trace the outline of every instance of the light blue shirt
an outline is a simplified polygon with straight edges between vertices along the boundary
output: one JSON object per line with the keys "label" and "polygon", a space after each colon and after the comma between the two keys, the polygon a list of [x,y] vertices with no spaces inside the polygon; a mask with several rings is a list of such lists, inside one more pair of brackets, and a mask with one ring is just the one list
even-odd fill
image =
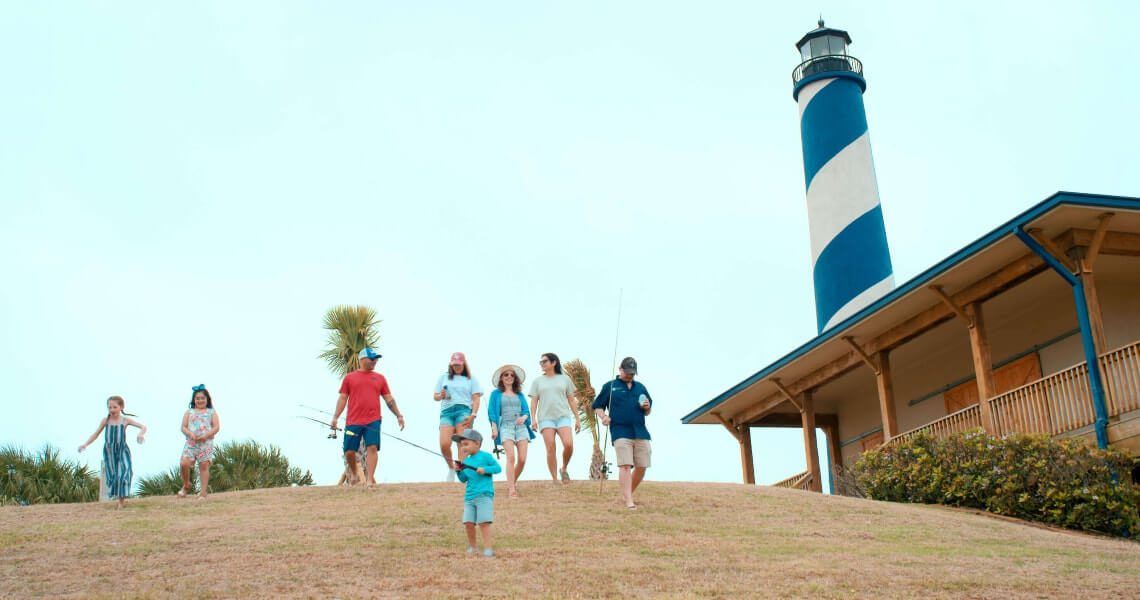
{"label": "light blue shirt", "polygon": [[483,468],[486,474],[481,476],[475,470],[465,469],[458,472],[458,481],[466,483],[465,500],[470,500],[480,496],[494,497],[493,475],[501,472],[502,468],[491,454],[481,450],[463,459],[463,463],[473,468]]}
{"label": "light blue shirt", "polygon": [[439,394],[446,385],[449,397],[441,400],[441,412],[455,406],[460,405],[472,407],[472,395],[484,393],[477,379],[456,375],[449,379],[446,373],[439,377],[433,392]]}

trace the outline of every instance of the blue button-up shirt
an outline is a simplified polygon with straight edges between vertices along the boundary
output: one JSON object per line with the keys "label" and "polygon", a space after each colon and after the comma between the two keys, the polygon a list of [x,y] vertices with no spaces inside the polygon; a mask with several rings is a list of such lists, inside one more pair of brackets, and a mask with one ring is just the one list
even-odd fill
{"label": "blue button-up shirt", "polygon": [[[608,407],[611,420],[610,429],[612,440],[624,438],[631,439],[652,439],[645,425],[645,413],[640,406],[639,399],[643,393],[648,399],[651,407],[653,402],[646,387],[638,381],[634,380],[628,385],[618,377],[604,385],[592,405],[594,409],[604,409]],[[611,389],[612,391],[612,407],[611,404]]]}

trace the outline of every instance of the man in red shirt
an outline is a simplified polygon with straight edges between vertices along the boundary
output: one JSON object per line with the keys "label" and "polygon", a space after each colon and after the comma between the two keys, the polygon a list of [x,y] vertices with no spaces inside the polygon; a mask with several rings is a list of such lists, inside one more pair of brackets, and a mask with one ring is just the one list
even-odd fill
{"label": "man in red shirt", "polygon": [[374,486],[378,450],[380,443],[381,409],[379,401],[382,397],[392,413],[396,415],[400,429],[404,430],[405,422],[390,391],[386,378],[374,370],[380,355],[370,348],[364,348],[359,355],[360,368],[343,378],[331,427],[335,430],[337,421],[347,405],[347,411],[343,449],[350,471],[356,471],[356,452],[362,437],[367,450],[365,465],[368,485]]}

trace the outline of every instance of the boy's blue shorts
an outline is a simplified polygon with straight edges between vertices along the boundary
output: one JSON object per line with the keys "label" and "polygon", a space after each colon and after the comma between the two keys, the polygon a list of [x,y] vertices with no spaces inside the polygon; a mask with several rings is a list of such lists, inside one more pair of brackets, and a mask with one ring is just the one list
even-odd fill
{"label": "boy's blue shorts", "polygon": [[464,501],[463,523],[493,523],[493,496],[481,495],[469,500]]}
{"label": "boy's blue shorts", "polygon": [[471,407],[464,405],[458,404],[450,407],[442,411],[440,415],[440,426],[455,427],[464,420],[471,414]]}
{"label": "boy's blue shorts", "polygon": [[380,442],[380,432],[381,420],[377,420],[366,425],[346,425],[345,429],[345,433],[342,446],[343,452],[358,451],[360,446],[361,438],[363,438],[365,446],[376,446],[379,450]]}

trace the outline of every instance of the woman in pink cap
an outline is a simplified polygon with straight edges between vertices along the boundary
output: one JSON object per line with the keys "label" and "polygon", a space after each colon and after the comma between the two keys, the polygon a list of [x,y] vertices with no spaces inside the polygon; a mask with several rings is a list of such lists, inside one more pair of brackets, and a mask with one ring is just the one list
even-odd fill
{"label": "woman in pink cap", "polygon": [[[437,381],[433,396],[434,400],[441,402],[439,437],[440,450],[448,464],[449,478],[454,476],[454,465],[451,452],[452,436],[471,427],[478,413],[483,391],[478,381],[472,377],[465,356],[462,352],[456,352],[451,355],[447,371]],[[463,460],[461,452],[458,459]]]}

